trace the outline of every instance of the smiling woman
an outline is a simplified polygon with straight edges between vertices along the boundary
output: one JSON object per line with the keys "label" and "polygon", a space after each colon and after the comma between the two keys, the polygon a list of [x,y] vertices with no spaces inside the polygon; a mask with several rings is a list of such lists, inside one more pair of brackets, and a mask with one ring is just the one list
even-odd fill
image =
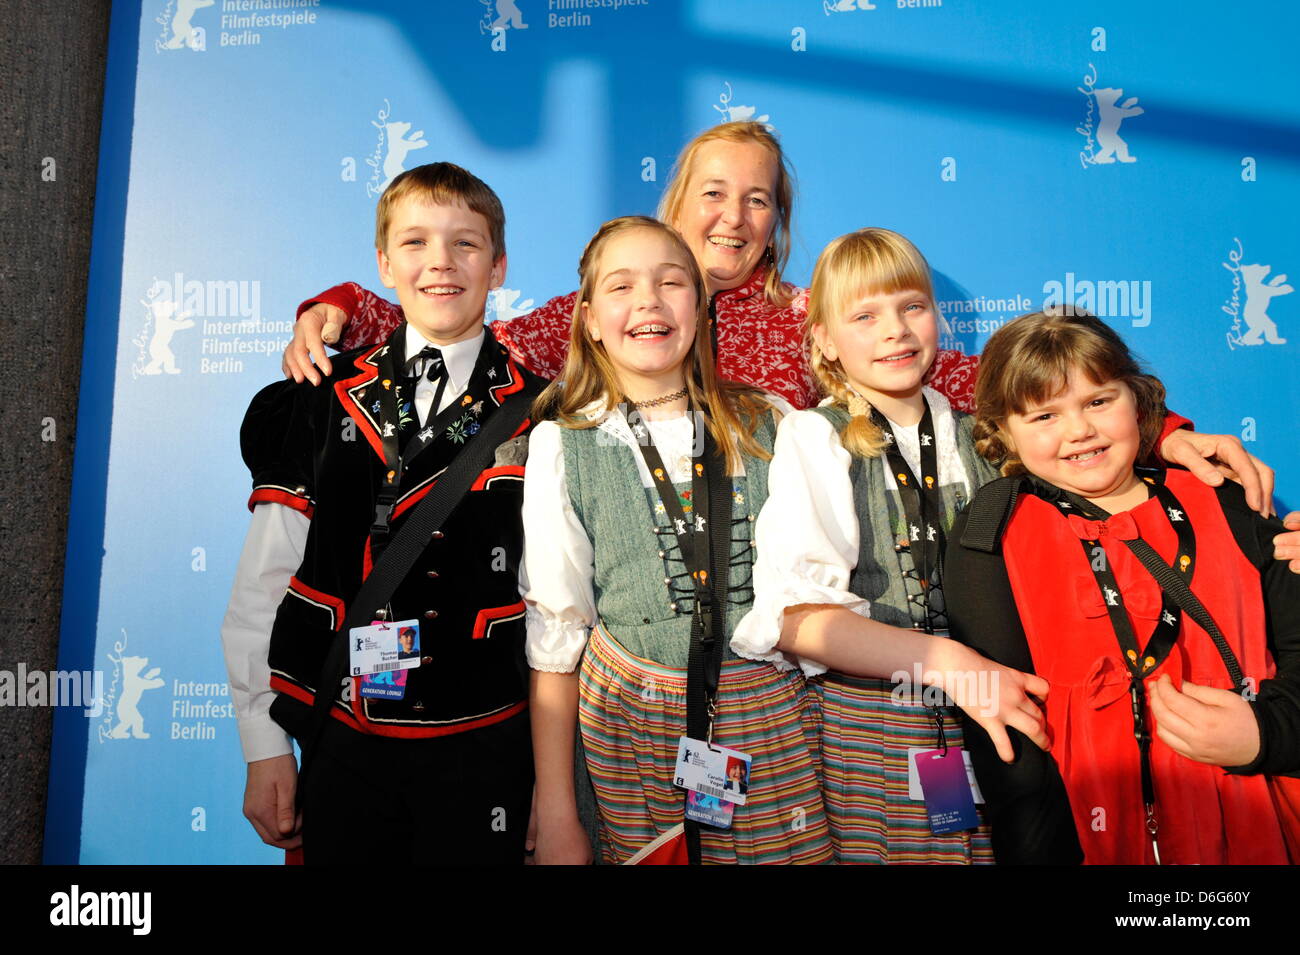
{"label": "smiling woman", "polygon": [[[683,148],[658,210],[658,218],[678,228],[705,275],[717,370],[721,377],[765,388],[801,408],[813,406],[820,396],[808,366],[802,331],[807,305],[806,291],[784,281],[783,274],[790,250],[794,195],[793,179],[780,144],[766,125],[752,122],[730,122],[706,129]],[[312,359],[326,373],[330,368],[322,338],[348,349],[379,341],[403,320],[401,309],[355,283],[345,283],[314,296],[300,306],[293,340],[284,352],[284,371],[296,379],[320,380]],[[555,297],[536,310],[495,324],[495,334],[520,362],[543,377],[556,378],[564,363],[576,293]],[[976,358],[941,350],[932,366],[930,385],[948,395],[960,407],[968,409],[973,392]]]}

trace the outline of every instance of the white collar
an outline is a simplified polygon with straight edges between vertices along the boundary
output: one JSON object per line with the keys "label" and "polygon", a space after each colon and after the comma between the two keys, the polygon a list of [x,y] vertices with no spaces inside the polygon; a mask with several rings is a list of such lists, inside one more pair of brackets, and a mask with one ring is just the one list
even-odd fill
{"label": "white collar", "polygon": [[472,373],[485,338],[485,327],[481,326],[477,336],[448,345],[438,345],[428,340],[413,326],[408,322],[406,326],[405,353],[408,361],[428,345],[433,345],[439,349],[447,369],[450,382],[462,385],[467,384]]}
{"label": "white collar", "polygon": [[[937,428],[939,419],[946,416],[951,416],[951,404],[945,395],[927,386],[923,386],[922,392],[930,406]],[[827,396],[818,403],[818,407],[825,407],[835,405],[836,399],[831,396]],[[891,420],[891,424],[895,427],[905,427],[896,423]]]}
{"label": "white collar", "polygon": [[[931,411],[935,429],[939,433],[943,428],[943,423],[946,419],[951,417],[951,406],[946,396],[939,392],[932,389],[927,386],[923,386],[922,393]],[[910,428],[913,432],[919,427],[919,423],[909,426],[901,425],[888,418],[895,429]]]}

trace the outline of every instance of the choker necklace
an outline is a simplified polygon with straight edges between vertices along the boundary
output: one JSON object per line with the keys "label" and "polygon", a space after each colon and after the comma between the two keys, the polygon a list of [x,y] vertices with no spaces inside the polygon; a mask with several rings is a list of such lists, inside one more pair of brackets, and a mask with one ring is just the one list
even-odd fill
{"label": "choker necklace", "polygon": [[687,396],[687,389],[684,387],[678,390],[662,396],[642,401],[631,401],[634,408],[639,409],[653,407],[669,403]]}

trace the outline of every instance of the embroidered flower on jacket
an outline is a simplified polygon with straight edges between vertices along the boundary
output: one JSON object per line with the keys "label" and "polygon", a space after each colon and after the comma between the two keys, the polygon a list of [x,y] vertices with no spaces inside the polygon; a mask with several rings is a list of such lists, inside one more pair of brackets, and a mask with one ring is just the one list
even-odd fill
{"label": "embroidered flower on jacket", "polygon": [[474,432],[467,429],[472,420],[472,416],[467,413],[448,426],[446,433],[447,438],[456,444],[463,444],[468,436],[471,436]]}

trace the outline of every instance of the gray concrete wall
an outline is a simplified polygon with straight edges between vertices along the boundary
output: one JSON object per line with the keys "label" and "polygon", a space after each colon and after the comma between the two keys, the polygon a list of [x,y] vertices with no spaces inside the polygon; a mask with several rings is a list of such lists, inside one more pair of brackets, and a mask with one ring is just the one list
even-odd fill
{"label": "gray concrete wall", "polygon": [[[6,368],[0,379],[0,667],[13,672],[22,661],[29,671],[55,669],[72,465],[110,5],[108,0],[0,0],[0,217],[0,298],[5,308]],[[52,709],[3,706],[0,717],[0,863],[40,862],[52,719]]]}

